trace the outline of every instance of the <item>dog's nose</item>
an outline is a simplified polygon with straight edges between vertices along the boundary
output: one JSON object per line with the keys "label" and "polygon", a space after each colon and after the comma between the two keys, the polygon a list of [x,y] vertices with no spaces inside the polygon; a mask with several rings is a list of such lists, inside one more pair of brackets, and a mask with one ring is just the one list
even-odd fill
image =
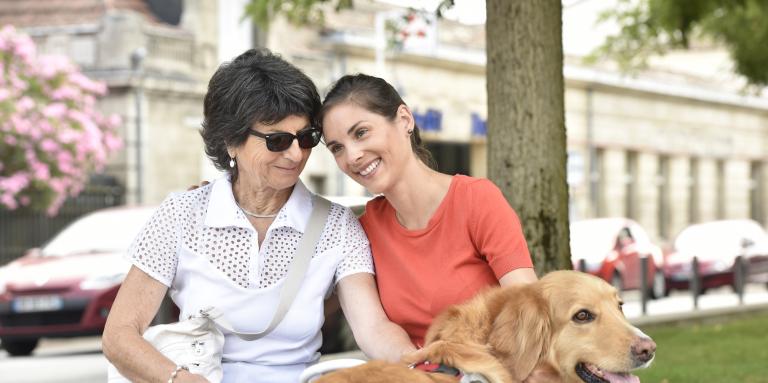
{"label": "dog's nose", "polygon": [[631,350],[633,358],[641,364],[649,362],[654,356],[656,349],[656,344],[651,338],[641,337],[636,340],[631,346]]}

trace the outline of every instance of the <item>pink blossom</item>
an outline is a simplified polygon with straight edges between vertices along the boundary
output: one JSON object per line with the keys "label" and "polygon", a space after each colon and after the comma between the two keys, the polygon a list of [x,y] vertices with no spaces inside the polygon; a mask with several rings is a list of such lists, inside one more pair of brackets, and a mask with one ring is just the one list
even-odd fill
{"label": "pink blossom", "polygon": [[41,149],[46,152],[52,152],[58,149],[59,145],[54,141],[50,139],[44,139],[40,144]]}
{"label": "pink blossom", "polygon": [[21,35],[15,40],[14,53],[23,60],[28,60],[32,58],[36,53],[36,48],[32,40],[27,36]]}
{"label": "pink blossom", "polygon": [[123,146],[123,142],[120,138],[115,135],[111,134],[106,134],[104,140],[105,145],[109,151],[115,151],[121,149]]}
{"label": "pink blossom", "polygon": [[22,118],[18,115],[12,115],[10,118],[11,125],[14,130],[18,133],[22,135],[26,135],[32,128],[31,123],[27,120]]}
{"label": "pink blossom", "polygon": [[15,199],[11,193],[3,193],[0,197],[0,204],[4,205],[7,209],[12,210],[17,209],[18,205]]}
{"label": "pink blossom", "polygon": [[9,77],[12,89],[11,90],[17,93],[20,92],[27,90],[28,86],[28,84],[19,77],[17,76],[12,72],[11,73],[8,77]]}
{"label": "pink blossom", "polygon": [[35,162],[31,164],[31,168],[34,178],[41,181],[47,181],[50,177],[50,171],[48,166],[44,163],[35,161]]}
{"label": "pink blossom", "polygon": [[50,118],[59,119],[65,115],[67,111],[67,106],[60,102],[55,102],[46,106],[43,110],[43,115]]}
{"label": "pink blossom", "polygon": [[112,128],[122,125],[122,118],[119,116],[115,114],[111,115],[107,118],[107,124]]}
{"label": "pink blossom", "polygon": [[15,194],[26,187],[29,184],[30,180],[29,176],[20,172],[6,178],[0,176],[0,189],[12,194]]}
{"label": "pink blossom", "polygon": [[61,151],[56,154],[56,161],[61,165],[67,165],[71,164],[73,159],[71,153],[66,151]]}
{"label": "pink blossom", "polygon": [[50,122],[46,120],[41,120],[37,125],[40,130],[43,134],[49,134],[53,132],[54,131],[54,127],[53,126]]}
{"label": "pink blossom", "polygon": [[[106,83],[89,79],[67,58],[62,56],[38,56],[33,41],[27,36],[20,34],[12,27],[5,27],[0,30],[0,54],[4,59],[0,61],[0,157],[0,204],[10,209],[28,205],[37,206],[28,196],[40,194],[50,197],[52,202],[42,208],[54,215],[69,195],[73,196],[81,191],[90,173],[102,169],[112,153],[122,147],[122,142],[116,132],[121,123],[119,116],[102,114],[97,107],[96,97],[106,94]],[[23,155],[25,160],[20,164],[5,157]]]}
{"label": "pink blossom", "polygon": [[37,67],[38,74],[44,79],[51,79],[62,73],[67,73],[73,70],[72,64],[70,63],[69,59],[63,56],[55,55],[48,56],[44,56],[39,59],[41,65]]}
{"label": "pink blossom", "polygon": [[51,178],[48,183],[48,184],[51,188],[56,194],[64,194],[66,191],[66,182],[61,178]]}
{"label": "pink blossom", "polygon": [[26,96],[24,96],[16,103],[16,107],[18,112],[20,113],[24,113],[34,108],[35,102],[30,97]]}
{"label": "pink blossom", "polygon": [[58,194],[54,199],[51,204],[46,210],[46,214],[50,216],[55,216],[65,201],[67,195],[65,194]]}
{"label": "pink blossom", "polygon": [[71,86],[63,86],[51,92],[51,98],[55,100],[76,99],[80,95],[80,91],[76,88]]}

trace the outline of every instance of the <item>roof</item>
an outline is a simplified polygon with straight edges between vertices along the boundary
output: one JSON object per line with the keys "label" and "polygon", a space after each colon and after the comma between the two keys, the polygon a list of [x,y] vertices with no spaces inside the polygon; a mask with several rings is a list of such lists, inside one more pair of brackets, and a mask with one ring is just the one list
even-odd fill
{"label": "roof", "polygon": [[133,11],[142,15],[151,23],[162,24],[160,20],[154,15],[146,0],[36,0],[32,1],[26,0],[0,0],[0,26],[10,24],[20,28],[69,26],[99,23],[105,14],[111,10],[126,10]]}

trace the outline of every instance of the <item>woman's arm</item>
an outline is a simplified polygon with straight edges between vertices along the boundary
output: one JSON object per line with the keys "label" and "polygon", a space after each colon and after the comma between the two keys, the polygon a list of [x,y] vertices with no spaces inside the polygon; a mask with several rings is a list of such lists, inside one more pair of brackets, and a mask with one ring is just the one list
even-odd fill
{"label": "woman's arm", "polygon": [[500,286],[508,286],[512,285],[519,284],[531,283],[537,281],[537,276],[535,273],[533,268],[520,268],[511,271],[503,275],[499,280]]}
{"label": "woman's arm", "polygon": [[[104,355],[120,372],[124,376],[133,382],[150,382],[167,381],[176,367],[175,363],[164,356],[149,343],[142,336],[157,312],[168,288],[138,268],[133,266],[124,280],[110,311],[102,338],[102,346]],[[173,383],[192,382],[207,382],[206,378],[181,370]]]}
{"label": "woman's arm", "polygon": [[367,356],[373,359],[382,359],[397,363],[404,354],[416,351],[407,334],[401,327],[389,320],[382,307],[373,275],[363,272],[347,276],[339,281],[337,289],[341,306],[345,316],[353,332],[355,339],[362,350]]}

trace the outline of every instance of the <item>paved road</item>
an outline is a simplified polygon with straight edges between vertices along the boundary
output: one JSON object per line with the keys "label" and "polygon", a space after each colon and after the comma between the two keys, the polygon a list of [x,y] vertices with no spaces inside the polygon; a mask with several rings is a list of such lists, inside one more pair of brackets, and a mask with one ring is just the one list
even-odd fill
{"label": "paved road", "polygon": [[[100,337],[92,337],[67,340],[56,339],[52,340],[43,340],[33,356],[12,358],[0,349],[0,383],[41,383],[45,382],[68,383],[102,383],[106,381],[106,361],[101,352]],[[687,292],[674,292],[670,297],[648,303],[648,315],[659,315],[689,312],[693,310],[693,300]],[[710,291],[699,299],[699,308],[705,310],[738,305],[738,297],[727,288]],[[744,300],[747,305],[768,304],[768,290],[763,285],[749,285]],[[626,303],[624,309],[627,316],[631,319],[641,318],[641,306],[637,292],[626,292],[624,298]]]}
{"label": "paved road", "polygon": [[45,382],[68,383],[106,383],[106,370],[107,362],[101,352],[101,337],[89,337],[87,338],[43,340],[31,357],[9,357],[5,351],[0,351],[0,383],[41,383]]}

